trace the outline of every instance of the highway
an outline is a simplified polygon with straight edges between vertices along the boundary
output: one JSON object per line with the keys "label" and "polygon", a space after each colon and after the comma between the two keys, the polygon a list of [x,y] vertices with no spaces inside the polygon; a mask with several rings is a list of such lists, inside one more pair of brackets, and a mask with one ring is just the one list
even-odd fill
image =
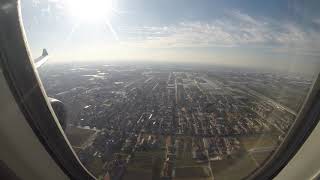
{"label": "highway", "polygon": [[265,101],[274,106],[283,110],[285,110],[292,114],[296,116],[298,114],[295,111],[287,107],[280,104],[272,99],[265,96],[251,89],[244,86],[239,86],[240,88],[257,97],[260,98],[260,99]]}

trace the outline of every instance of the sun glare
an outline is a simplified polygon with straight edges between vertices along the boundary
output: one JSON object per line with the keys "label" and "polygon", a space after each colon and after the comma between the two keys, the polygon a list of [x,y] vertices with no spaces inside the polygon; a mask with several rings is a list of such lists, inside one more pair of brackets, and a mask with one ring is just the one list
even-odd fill
{"label": "sun glare", "polygon": [[77,18],[82,21],[93,22],[109,20],[113,14],[114,9],[114,5],[113,0],[67,0],[67,4],[69,13],[74,17]]}

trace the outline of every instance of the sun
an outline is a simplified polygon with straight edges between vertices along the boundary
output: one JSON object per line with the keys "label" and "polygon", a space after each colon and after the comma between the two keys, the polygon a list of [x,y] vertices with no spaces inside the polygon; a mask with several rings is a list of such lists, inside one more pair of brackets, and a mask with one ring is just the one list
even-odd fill
{"label": "sun", "polygon": [[113,0],[66,0],[67,6],[67,8],[71,16],[78,19],[82,21],[91,22],[102,22],[107,20],[107,21],[111,19],[113,14],[114,14],[114,4]]}

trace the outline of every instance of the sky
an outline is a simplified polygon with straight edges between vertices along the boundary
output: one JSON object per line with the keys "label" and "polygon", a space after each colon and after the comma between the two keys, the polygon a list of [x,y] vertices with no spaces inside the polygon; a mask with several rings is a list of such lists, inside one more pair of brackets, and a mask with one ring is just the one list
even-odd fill
{"label": "sky", "polygon": [[320,0],[270,0],[266,1],[258,0],[90,0],[22,0],[21,9],[23,24],[31,53],[34,58],[40,55],[43,48],[47,49],[53,62],[85,61],[125,61],[136,62],[140,61],[157,62],[209,64],[229,65],[247,67],[264,67],[285,69],[309,72],[313,72],[319,70],[320,49]]}

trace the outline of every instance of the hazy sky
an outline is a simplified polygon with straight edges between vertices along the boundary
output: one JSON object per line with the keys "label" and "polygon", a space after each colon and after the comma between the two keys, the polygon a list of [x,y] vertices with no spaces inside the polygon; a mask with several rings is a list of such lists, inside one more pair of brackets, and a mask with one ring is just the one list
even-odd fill
{"label": "hazy sky", "polygon": [[[311,68],[316,69],[314,65],[309,65],[320,61],[320,0],[314,0],[226,0],[114,0],[110,3],[105,3],[110,0],[22,0],[22,14],[26,33],[32,54],[35,57],[41,54],[42,48],[46,47],[53,61],[96,60],[125,60],[134,61],[141,60],[171,62],[185,62],[251,66],[282,67],[297,69],[307,71]],[[113,5],[110,7],[100,8],[109,4]]]}

